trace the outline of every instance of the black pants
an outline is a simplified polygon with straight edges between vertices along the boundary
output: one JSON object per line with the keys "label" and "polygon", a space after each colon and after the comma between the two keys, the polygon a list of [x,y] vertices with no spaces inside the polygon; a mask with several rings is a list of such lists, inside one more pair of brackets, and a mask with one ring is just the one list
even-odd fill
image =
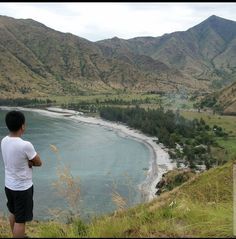
{"label": "black pants", "polygon": [[8,209],[15,217],[15,222],[18,223],[24,223],[33,219],[33,195],[34,191],[33,184],[29,189],[21,191],[16,191],[9,189],[5,186],[5,192],[7,199],[7,205]]}

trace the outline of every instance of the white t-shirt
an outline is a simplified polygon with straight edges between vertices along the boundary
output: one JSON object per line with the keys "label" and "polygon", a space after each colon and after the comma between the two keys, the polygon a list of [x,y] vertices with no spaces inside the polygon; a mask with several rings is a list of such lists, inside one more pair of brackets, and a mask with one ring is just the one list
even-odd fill
{"label": "white t-shirt", "polygon": [[21,191],[26,190],[33,185],[32,178],[32,168],[29,168],[28,164],[28,160],[32,160],[37,154],[33,146],[29,141],[25,141],[19,137],[13,137],[7,136],[2,139],[1,143],[1,147],[2,153],[5,169],[5,186],[12,190],[17,190]]}

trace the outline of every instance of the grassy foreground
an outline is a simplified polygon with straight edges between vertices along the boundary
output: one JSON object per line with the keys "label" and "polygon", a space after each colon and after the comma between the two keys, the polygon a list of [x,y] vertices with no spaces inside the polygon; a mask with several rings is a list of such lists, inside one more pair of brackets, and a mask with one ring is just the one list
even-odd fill
{"label": "grassy foreground", "polygon": [[[78,219],[69,224],[63,224],[54,221],[46,222],[30,222],[27,226],[27,234],[31,237],[55,238],[66,237],[156,237],[233,237],[233,166],[236,161],[231,160],[224,165],[209,170],[194,177],[189,181],[171,191],[162,194],[150,203],[142,204],[130,209],[122,211],[118,211],[113,214],[98,218],[86,225]],[[11,237],[8,225],[6,221],[1,220],[0,227],[0,237]]]}

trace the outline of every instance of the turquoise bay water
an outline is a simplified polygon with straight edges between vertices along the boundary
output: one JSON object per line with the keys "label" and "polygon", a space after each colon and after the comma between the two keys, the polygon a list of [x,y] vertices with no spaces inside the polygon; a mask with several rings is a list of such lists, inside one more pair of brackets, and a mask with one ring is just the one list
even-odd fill
{"label": "turquoise bay water", "polygon": [[[68,166],[72,175],[80,179],[81,198],[79,206],[82,218],[89,218],[98,215],[114,211],[116,207],[112,200],[111,194],[114,189],[128,201],[128,205],[131,206],[141,202],[142,198],[141,193],[138,189],[138,185],[142,183],[146,177],[146,171],[143,169],[149,167],[150,150],[143,144],[128,137],[122,137],[115,132],[100,126],[76,122],[68,118],[59,118],[51,117],[34,112],[24,111],[26,118],[27,129],[22,138],[32,142],[40,156],[43,162],[43,167],[33,167],[34,197],[34,219],[37,220],[49,219],[51,217],[48,209],[58,208],[63,209],[67,208],[66,200],[59,196],[53,186],[53,182],[58,181],[57,169],[62,164]],[[0,212],[7,213],[6,202],[4,190],[4,171],[2,159],[2,155],[0,153]],[[0,110],[0,140],[8,133],[4,120],[5,115],[7,111]],[[56,154],[49,145],[55,145],[58,150]]]}

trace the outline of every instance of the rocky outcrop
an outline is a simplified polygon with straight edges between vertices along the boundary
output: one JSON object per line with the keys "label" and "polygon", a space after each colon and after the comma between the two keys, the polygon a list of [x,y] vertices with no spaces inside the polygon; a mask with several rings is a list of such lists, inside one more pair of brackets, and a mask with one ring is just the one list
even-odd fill
{"label": "rocky outcrop", "polygon": [[168,172],[162,175],[162,179],[157,183],[156,188],[157,190],[156,195],[159,195],[164,192],[169,191],[176,187],[181,185],[182,184],[187,181],[195,175],[195,174],[192,170],[188,169],[177,169],[169,171]]}

